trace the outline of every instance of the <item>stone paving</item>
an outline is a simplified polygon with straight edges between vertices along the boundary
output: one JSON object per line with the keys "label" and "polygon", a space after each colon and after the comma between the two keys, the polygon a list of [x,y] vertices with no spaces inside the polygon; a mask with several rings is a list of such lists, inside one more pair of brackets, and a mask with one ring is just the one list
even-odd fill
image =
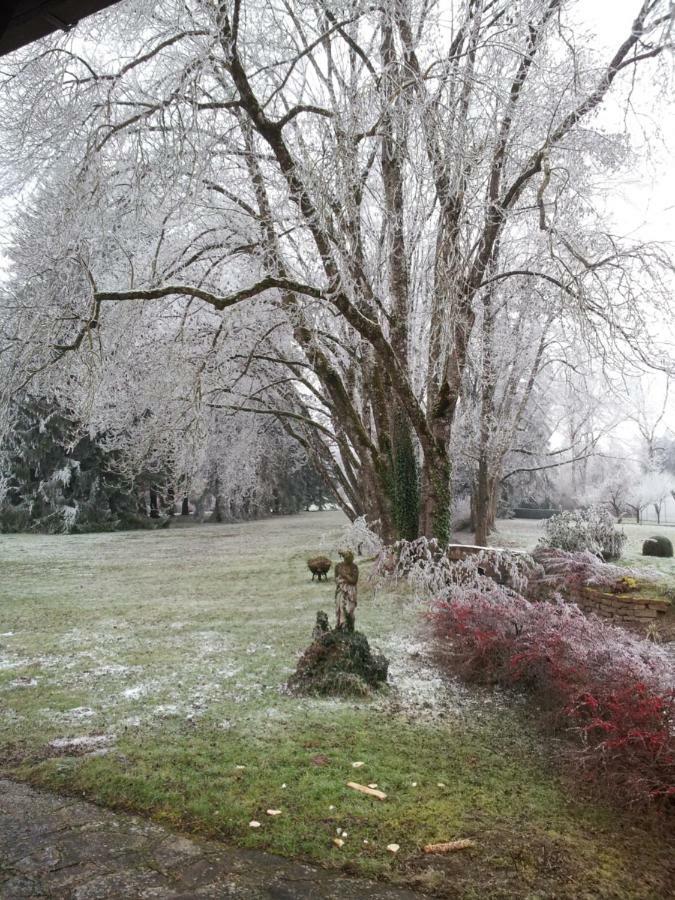
{"label": "stone paving", "polygon": [[175,833],[145,819],[109,811],[83,801],[60,796],[5,779],[0,779],[0,899],[53,898],[60,900],[134,900],[138,898],[224,898],[292,900],[412,900],[423,896],[401,888],[344,877],[338,874],[257,851],[239,849]]}

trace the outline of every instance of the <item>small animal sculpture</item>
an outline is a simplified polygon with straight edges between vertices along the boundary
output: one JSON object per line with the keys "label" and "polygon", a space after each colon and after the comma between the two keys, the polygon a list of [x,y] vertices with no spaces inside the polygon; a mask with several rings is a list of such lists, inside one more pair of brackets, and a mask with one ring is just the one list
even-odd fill
{"label": "small animal sculpture", "polygon": [[316,623],[312,633],[312,637],[313,641],[317,641],[322,637],[329,632],[330,628],[328,616],[324,611],[317,611]]}
{"label": "small animal sculpture", "polygon": [[332,565],[332,563],[330,559],[324,556],[317,556],[307,560],[308,567],[312,574],[312,582],[317,575],[320,582],[322,579],[327,580],[327,575]]}

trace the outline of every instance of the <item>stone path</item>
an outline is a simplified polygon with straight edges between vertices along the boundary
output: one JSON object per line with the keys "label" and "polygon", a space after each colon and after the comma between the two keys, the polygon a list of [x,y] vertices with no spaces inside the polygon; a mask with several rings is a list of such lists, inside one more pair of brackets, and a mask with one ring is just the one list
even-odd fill
{"label": "stone path", "polygon": [[327,871],[256,851],[242,850],[174,833],[147,820],[106,810],[86,802],[63,797],[0,778],[0,898],[58,898],[62,900],[134,900],[138,898],[224,898],[294,900],[418,900],[423,896],[410,891],[362,880],[349,879]]}

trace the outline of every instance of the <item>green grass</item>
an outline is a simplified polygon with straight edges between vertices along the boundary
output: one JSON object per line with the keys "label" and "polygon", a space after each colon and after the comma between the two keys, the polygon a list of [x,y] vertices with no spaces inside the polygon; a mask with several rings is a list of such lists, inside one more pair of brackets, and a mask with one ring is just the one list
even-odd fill
{"label": "green grass", "polygon": [[[309,638],[317,609],[333,610],[333,583],[312,583],[303,561],[321,548],[324,531],[333,545],[344,520],[338,513],[319,513],[252,524],[71,537],[7,536],[0,539],[0,766],[7,773],[226,840],[353,871],[432,887],[453,897],[656,897],[665,883],[667,851],[662,835],[627,823],[606,809],[575,801],[547,760],[548,749],[521,707],[502,695],[443,682],[424,656],[424,625],[420,611],[402,592],[372,591],[363,568],[356,623],[391,660],[392,689],[368,701],[302,699],[286,694],[282,687]],[[422,855],[425,843],[472,836],[478,847],[445,860]],[[348,780],[376,784],[389,795],[382,803],[347,788]],[[98,745],[54,748],[50,741],[84,738],[98,739]],[[349,833],[341,850],[331,843],[338,827]],[[402,848],[395,857],[385,849],[392,841]],[[277,818],[267,817],[269,807],[283,810]]]}

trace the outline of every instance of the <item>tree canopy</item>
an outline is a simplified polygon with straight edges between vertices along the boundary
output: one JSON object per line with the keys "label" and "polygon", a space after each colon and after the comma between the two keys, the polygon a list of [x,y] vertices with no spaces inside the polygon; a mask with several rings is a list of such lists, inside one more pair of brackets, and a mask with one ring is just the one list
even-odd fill
{"label": "tree canopy", "polygon": [[8,152],[7,189],[23,189],[11,254],[12,279],[4,296],[2,361],[8,395],[30,380],[76,404],[83,417],[102,422],[134,455],[169,454],[178,471],[190,472],[196,451],[227,419],[274,420],[325,480],[348,515],[378,520],[385,538],[423,533],[448,538],[453,464],[468,460],[480,538],[489,526],[500,479],[547,450],[523,436],[572,368],[670,366],[669,351],[658,325],[671,301],[668,257],[664,250],[609,231],[599,188],[622,179],[631,160],[625,133],[610,133],[597,114],[607,102],[630,104],[630,84],[643,72],[656,83],[670,39],[673,11],[667,0],[636,1],[633,21],[607,56],[567,0],[469,0],[451,6],[420,0],[255,3],[144,1],[118,6],[74,31],[19,52],[2,68],[3,140]]}

